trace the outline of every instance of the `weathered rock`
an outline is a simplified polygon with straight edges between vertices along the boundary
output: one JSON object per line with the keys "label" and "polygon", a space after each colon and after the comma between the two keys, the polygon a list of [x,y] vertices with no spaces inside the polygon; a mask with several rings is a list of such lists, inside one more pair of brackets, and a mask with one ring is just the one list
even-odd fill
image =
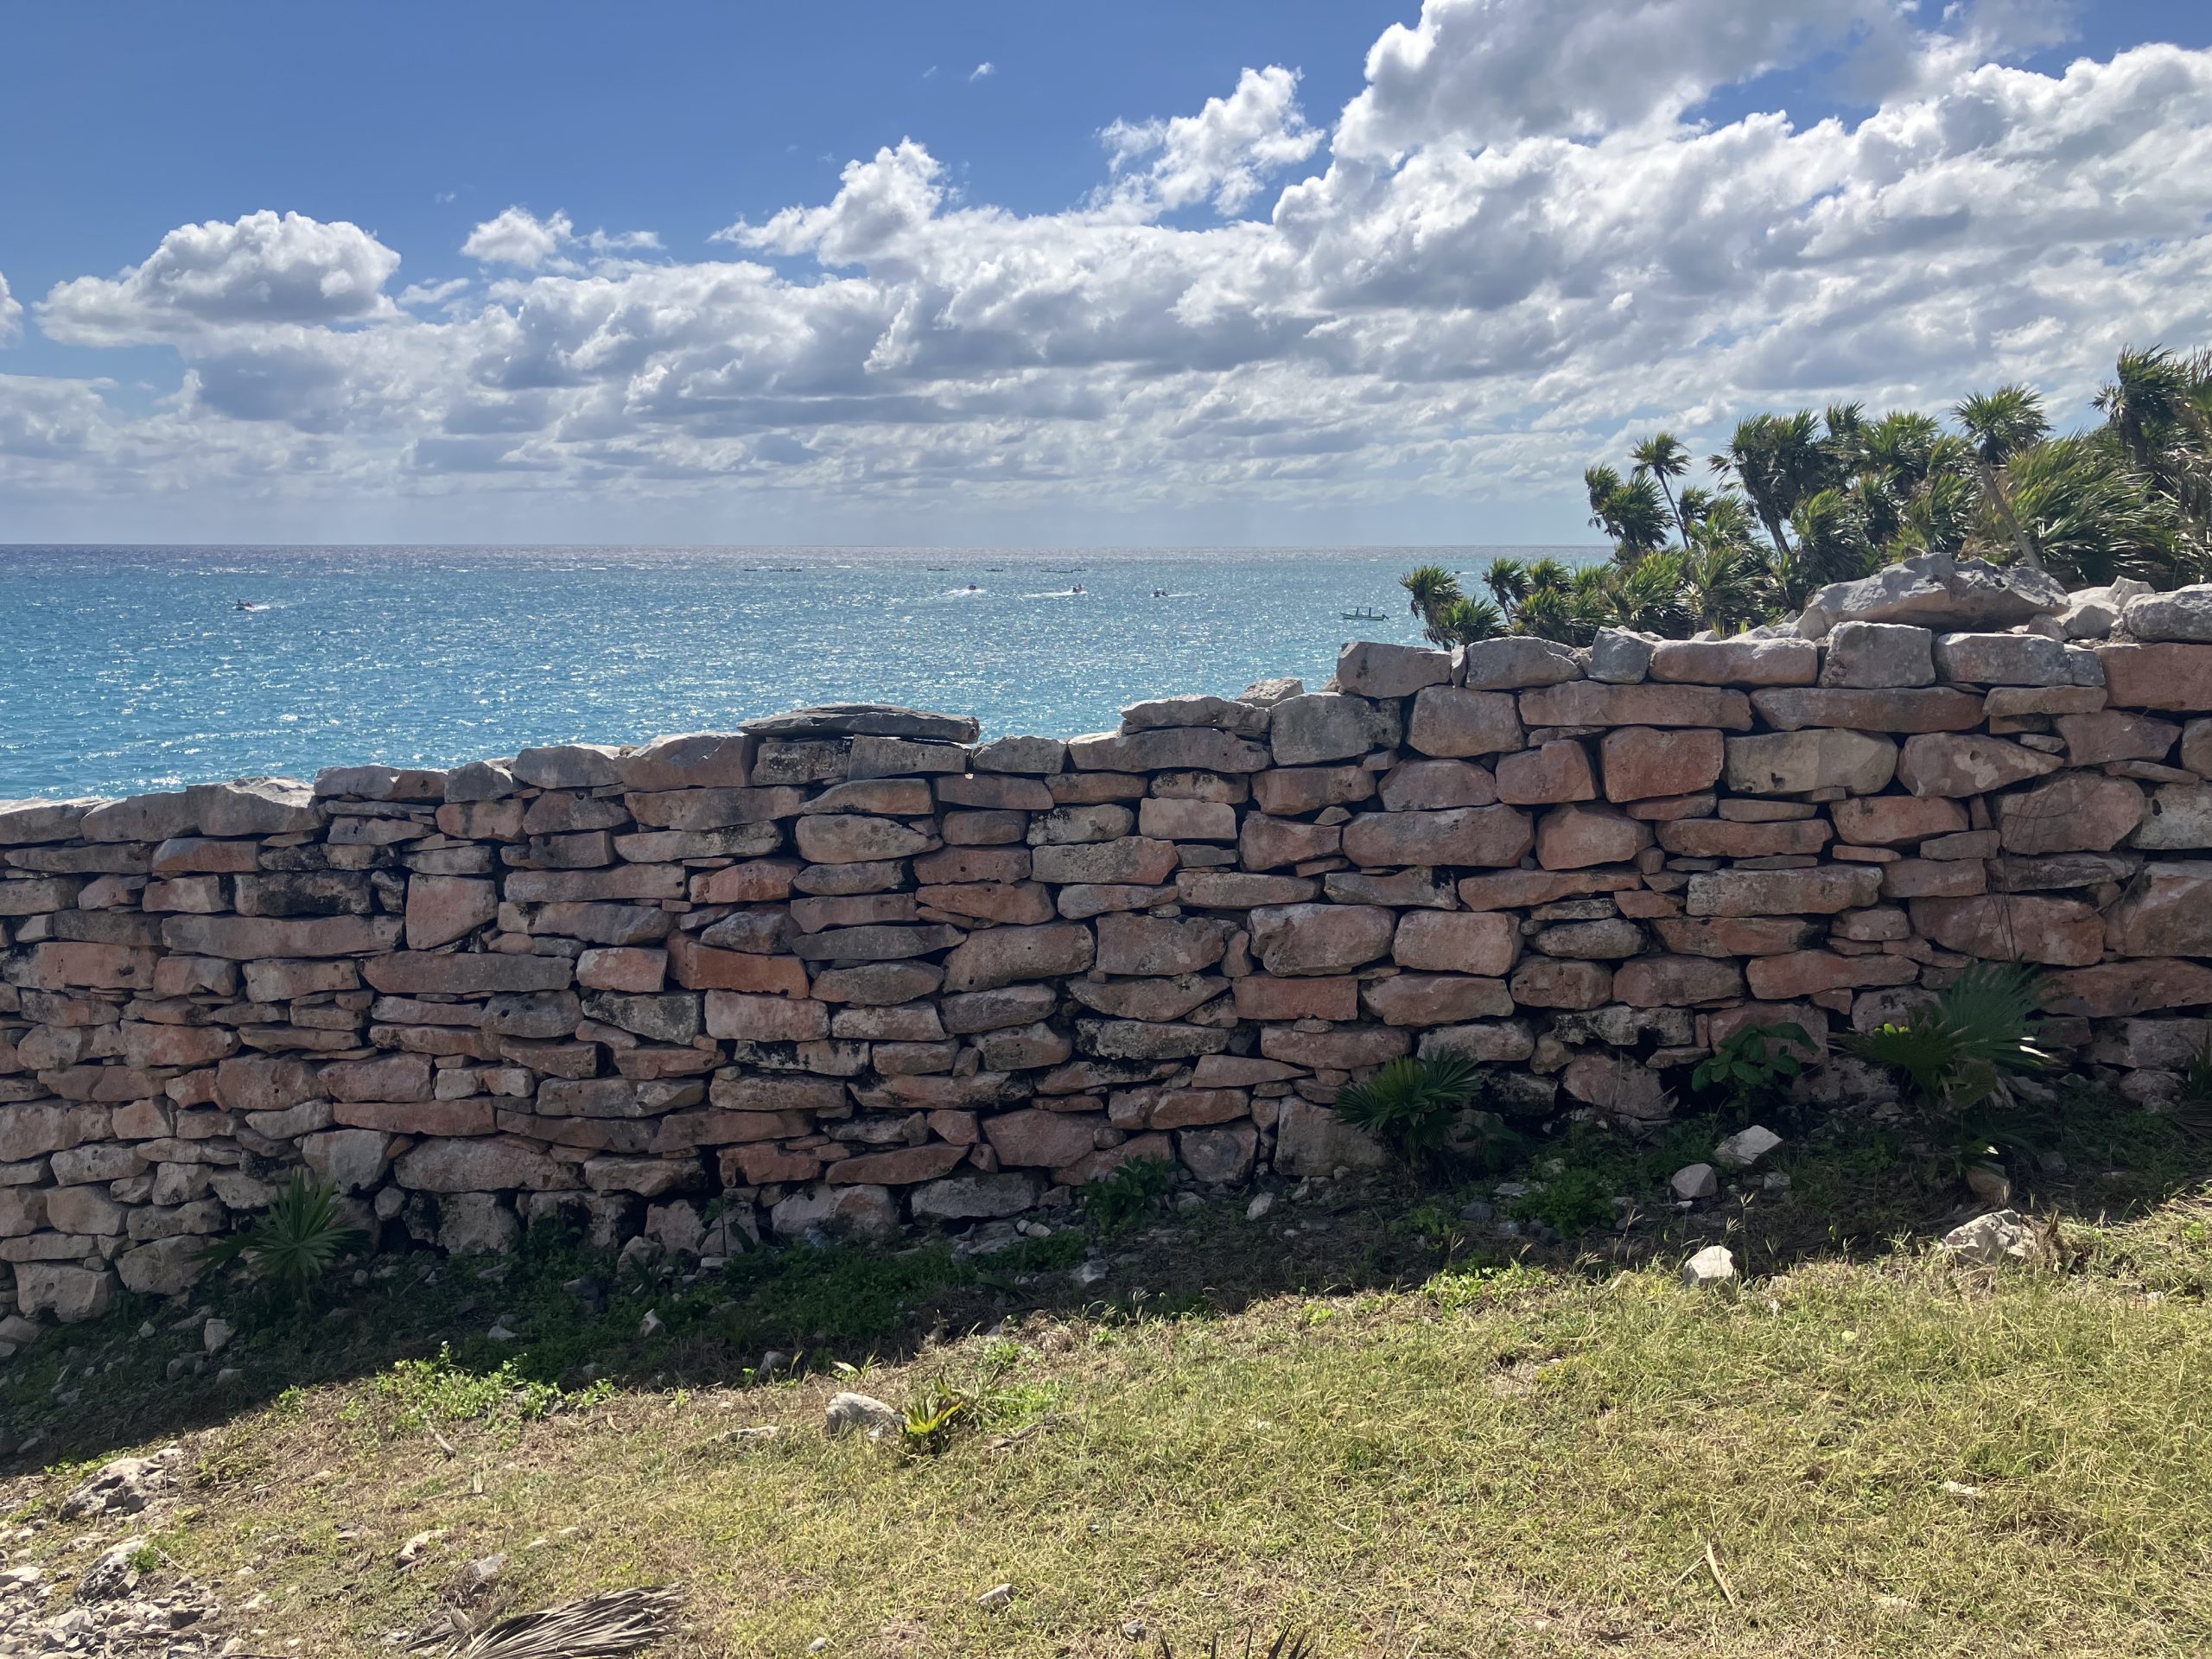
{"label": "weathered rock", "polygon": [[[1967,831],[1968,814],[1955,800],[1944,798],[1949,791],[1938,791],[1930,797],[1885,795],[1862,796],[1832,803],[1829,810],[1839,839],[1855,845],[1887,847],[1911,844],[1933,836]],[[1914,738],[1907,743],[1906,756],[1911,755],[1911,743],[1938,740]],[[1900,775],[1905,764],[1900,760]]]}
{"label": "weathered rock", "polygon": [[1648,673],[1653,681],[1715,685],[1771,686],[1811,685],[1821,667],[1820,647],[1808,639],[1745,639],[1706,641],[1664,641],[1654,648]]}
{"label": "weathered rock", "polygon": [[1503,979],[1460,976],[1408,973],[1367,982],[1360,1000],[1372,1016],[1392,1027],[1429,1027],[1455,1025],[1475,1020],[1505,1018],[1514,1012],[1514,1000]]}
{"label": "weathered rock", "polygon": [[1471,690],[1507,690],[1552,685],[1582,677],[1583,667],[1575,652],[1569,646],[1533,636],[1505,636],[1477,642],[1465,647],[1460,683]]}
{"label": "weathered rock", "polygon": [[1944,1253],[1955,1260],[1975,1265],[2025,1264],[2039,1259],[2046,1251],[2041,1230],[2016,1211],[2003,1210],[1974,1218],[1947,1232],[1941,1243]]}
{"label": "weathered rock", "polygon": [[1538,822],[1534,837],[1537,859],[1546,870],[1573,870],[1631,861],[1651,842],[1652,831],[1649,824],[1630,818],[1611,806],[1593,804],[1566,804],[1550,810]]}
{"label": "weathered rock", "polygon": [[2062,641],[2031,633],[1954,633],[1938,635],[1935,648],[1936,666],[1943,680],[1992,686],[2062,686],[2077,683],[2069,666],[2070,653]]}
{"label": "weathered rock", "polygon": [[1647,678],[1654,650],[1660,642],[1660,637],[1610,627],[1599,629],[1588,652],[1587,677],[1608,683],[1637,683]]}
{"label": "weathered rock", "polygon": [[960,744],[972,742],[979,734],[979,722],[973,717],[918,711],[894,705],[874,703],[842,703],[816,706],[776,715],[749,719],[740,723],[740,731],[760,738],[807,739],[861,735]]}
{"label": "weathered rock", "polygon": [[1495,912],[1415,911],[1402,915],[1397,920],[1391,949],[1392,958],[1401,966],[1411,969],[1495,977],[1508,973],[1519,954],[1520,931],[1510,917]]}
{"label": "weathered rock", "polygon": [[1610,685],[1593,681],[1580,681],[1545,687],[1523,693],[1519,699],[1521,719],[1530,727],[1707,727],[1738,731],[1751,729],[1751,702],[1743,691],[1688,685],[1633,684]]}
{"label": "weathered rock", "polygon": [[2125,957],[2212,957],[2212,863],[2193,861],[2147,863],[2104,917],[2104,946],[2114,954]]}
{"label": "weathered rock", "polygon": [[2145,594],[2127,601],[2123,614],[2124,628],[2132,639],[2147,643],[2171,642],[2212,643],[2212,584],[2199,584],[2162,594]]}
{"label": "weathered rock", "polygon": [[897,1437],[904,1425],[903,1414],[887,1404],[869,1395],[850,1391],[841,1391],[832,1395],[825,1409],[824,1431],[831,1439],[856,1432],[873,1437]]}
{"label": "weathered rock", "polygon": [[2164,851],[2212,848],[2212,784],[2164,784],[2152,793],[2146,816],[2129,840],[2129,845],[2141,849]]}
{"label": "weathered rock", "polygon": [[1888,785],[1897,765],[1897,747],[1887,739],[1853,731],[1814,729],[1726,739],[1726,783],[1730,789],[1751,794],[1801,794],[1820,790],[1841,789],[1854,794],[1874,794]]}
{"label": "weathered rock", "polygon": [[2057,770],[2062,763],[2056,758],[1999,738],[1964,734],[1928,734],[1908,737],[1897,760],[1897,779],[1916,796],[1951,798],[1992,793]]}
{"label": "weathered rock", "polygon": [[1140,731],[1166,728],[1211,728],[1248,737],[1263,736],[1268,728],[1268,710],[1248,703],[1206,695],[1150,700],[1128,706],[1122,713],[1122,730],[1125,734]]}
{"label": "weathered rock", "polygon": [[1802,949],[1816,935],[1815,923],[1784,916],[1661,918],[1651,923],[1666,950],[1678,955],[1719,958],[1783,953]]}
{"label": "weathered rock", "polygon": [[1134,835],[1104,842],[1037,847],[1032,854],[1032,874],[1038,881],[1052,884],[1113,884],[1155,885],[1168,880],[1181,860],[1175,843]]}
{"label": "weathered rock", "polygon": [[1023,981],[1058,977],[1089,970],[1095,958],[1096,943],[1090,929],[1079,924],[1062,923],[1033,927],[995,927],[974,934],[950,952],[944,963],[944,988],[954,993],[988,989]]}
{"label": "weathered rock", "polygon": [[1225,950],[1230,925],[1214,918],[1181,920],[1123,913],[1104,915],[1097,919],[1096,966],[1101,973],[1127,976],[1173,976],[1197,973],[1218,963]]}
{"label": "weathered rock", "polygon": [[1713,1196],[1718,1191],[1718,1176],[1711,1164],[1700,1162],[1687,1166],[1676,1172],[1669,1179],[1670,1189],[1676,1199],[1688,1203]]}
{"label": "weathered rock", "polygon": [[977,1173],[947,1177],[923,1184],[915,1190],[910,1204],[916,1220],[954,1221],[1012,1217],[1034,1207],[1039,1190],[1034,1178],[1014,1173]]}
{"label": "weathered rock", "polygon": [[1465,758],[1519,750],[1525,741],[1516,699],[1504,691],[1430,687],[1415,696],[1405,736],[1408,746],[1423,755],[1445,758]]}
{"label": "weathered rock", "polygon": [[1361,814],[1343,827],[1342,845],[1345,855],[1362,867],[1422,866],[1503,867],[1515,864],[1532,846],[1533,834],[1529,816],[1508,805],[1419,812]]}
{"label": "weathered rock", "polygon": [[1800,634],[1808,639],[1825,639],[1838,625],[1848,621],[1907,623],[1939,631],[2008,627],[2066,609],[2069,598],[2063,585],[2044,573],[2019,565],[2001,567],[1978,561],[1961,561],[1948,554],[1936,553],[1908,559],[1862,579],[1833,584],[1815,592],[1797,622]]}
{"label": "weathered rock", "polygon": [[[1268,740],[1274,766],[1307,766],[1360,756],[1371,749],[1392,747],[1400,739],[1400,717],[1397,706],[1338,694],[1313,694],[1287,699],[1272,709]],[[1215,766],[1211,770],[1260,770],[1258,766],[1228,768]],[[1423,696],[1434,696],[1440,688],[1432,688]]]}
{"label": "weathered rock", "polygon": [[1612,996],[1634,1007],[1674,1007],[1741,998],[1745,984],[1742,972],[1733,962],[1694,956],[1651,956],[1624,963],[1613,971]]}
{"label": "weathered rock", "polygon": [[[2073,968],[2095,963],[2104,950],[2106,925],[2094,908],[2075,900],[2023,895],[1986,894],[1970,897],[1921,899],[1911,901],[1912,921],[1919,935],[1946,949],[1993,961],[2019,960]],[[2173,954],[2147,950],[2133,954]]]}
{"label": "weathered rock", "polygon": [[1285,1101],[1278,1130],[1275,1165],[1279,1173],[1294,1178],[1328,1175],[1337,1168],[1372,1169],[1385,1167],[1390,1160],[1385,1149],[1364,1132],[1349,1126],[1332,1110],[1293,1096]]}
{"label": "weathered rock", "polygon": [[2212,1004],[2212,968],[2194,961],[2174,959],[2143,959],[2101,963],[2097,966],[2051,974],[2043,981],[2043,1006],[2049,1014],[2105,1018],[2160,1009]]}
{"label": "weathered rock", "polygon": [[2212,708],[2212,645],[2183,643],[2106,645],[2096,651],[2105,671],[2107,693],[2111,707],[2197,713]]}
{"label": "weathered rock", "polygon": [[1496,764],[1494,777],[1499,800],[1513,805],[1545,804],[1594,799],[1599,792],[1587,748],[1578,741],[1561,740],[1544,743],[1538,747],[1502,756]]}
{"label": "weathered rock", "polygon": [[1525,1007],[1580,1009],[1594,1008],[1612,999],[1613,970],[1601,963],[1540,957],[1525,959],[1512,973],[1509,985],[1513,1002]]}
{"label": "weathered rock", "polygon": [[1934,635],[1929,629],[1902,624],[1847,620],[1834,628],[1827,639],[1827,658],[1819,683],[1823,686],[1865,690],[1924,687],[1936,683],[1933,653]]}
{"label": "weathered rock", "polygon": [[[1340,652],[1335,676],[1339,689],[1346,694],[1380,699],[1410,696],[1424,687],[1449,684],[1453,677],[1452,655],[1443,651],[1375,642],[1357,642],[1346,645]],[[1247,713],[1266,713],[1247,708]]]}
{"label": "weathered rock", "polygon": [[1685,906],[1691,916],[1744,917],[1828,914],[1873,904],[1881,887],[1881,872],[1872,867],[1832,865],[1797,870],[1732,870],[1693,874],[1688,890]]}
{"label": "weathered rock", "polygon": [[1605,798],[1615,803],[1692,795],[1710,788],[1720,777],[1725,760],[1724,736],[1717,730],[1668,730],[1630,727],[1608,732],[1600,742],[1600,759]]}
{"label": "weathered rock", "polygon": [[1257,907],[1249,914],[1254,952],[1268,974],[1287,977],[1338,974],[1375,960],[1389,951],[1395,920],[1392,912],[1376,906],[1315,905]]}
{"label": "weathered rock", "polygon": [[1125,734],[1101,734],[1069,740],[1066,757],[1072,766],[1087,771],[1120,772],[1193,769],[1234,773],[1257,772],[1270,765],[1269,750],[1261,743],[1213,728],[1145,728]]}
{"label": "weathered rock", "polygon": [[1996,810],[2001,845],[2009,853],[2034,854],[2109,850],[2134,833],[2148,809],[2144,791],[2133,782],[2088,773],[2069,773],[1997,798]]}
{"label": "weathered rock", "polygon": [[2063,637],[2069,640],[2100,640],[2107,637],[2119,624],[2127,602],[2153,591],[2148,583],[2121,576],[2110,584],[2069,592],[2067,607],[2057,619]]}
{"label": "weathered rock", "polygon": [[1715,1288],[1738,1281],[1740,1276],[1732,1251],[1726,1246],[1715,1244],[1702,1248],[1686,1261],[1681,1270],[1681,1280],[1685,1288],[1696,1289]]}
{"label": "weathered rock", "polygon": [[2126,760],[2164,761],[2183,733],[2179,724],[2119,709],[2064,715],[2054,721],[2056,733],[2066,745],[2068,764],[2076,766],[2095,766]]}
{"label": "weathered rock", "polygon": [[797,1238],[817,1232],[879,1239],[896,1233],[899,1224],[899,1208],[885,1186],[865,1185],[824,1185],[794,1192],[777,1203],[770,1211],[770,1228],[779,1237]]}
{"label": "weathered rock", "polygon": [[1688,819],[1659,823],[1656,830],[1658,844],[1668,852],[1688,857],[1733,859],[1815,855],[1827,848],[1832,833],[1830,824],[1819,819],[1742,822],[1723,819]]}
{"label": "weathered rock", "polygon": [[[1262,813],[1294,816],[1319,810],[1332,805],[1357,804],[1374,797],[1376,789],[1375,774],[1360,766],[1272,769],[1255,775],[1252,780],[1253,799]],[[1486,800],[1467,804],[1489,804]]]}
{"label": "weathered rock", "polygon": [[976,772],[1026,774],[1034,776],[1048,776],[1060,773],[1066,765],[1067,746],[1064,740],[1026,735],[1004,737],[978,745],[970,753],[970,765]]}
{"label": "weathered rock", "polygon": [[499,908],[496,885],[491,880],[456,876],[416,874],[409,882],[404,925],[407,948],[411,950],[428,950],[461,939],[493,919]]}
{"label": "weathered rock", "polygon": [[1740,1170],[1751,1167],[1762,1158],[1783,1143],[1783,1138],[1761,1125],[1754,1124],[1727,1136],[1714,1147],[1714,1160],[1726,1167]]}
{"label": "weathered rock", "polygon": [[1751,702],[1761,718],[1778,731],[1793,732],[1809,728],[1834,728],[1856,732],[1909,734],[1973,729],[1983,719],[1980,697],[1945,686],[1920,690],[1858,690],[1817,687],[1775,689],[1751,693]]}

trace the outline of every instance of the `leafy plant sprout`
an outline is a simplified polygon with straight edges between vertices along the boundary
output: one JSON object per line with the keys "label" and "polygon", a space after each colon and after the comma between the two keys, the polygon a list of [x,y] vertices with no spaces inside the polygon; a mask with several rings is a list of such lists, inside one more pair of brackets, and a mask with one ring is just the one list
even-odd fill
{"label": "leafy plant sprout", "polygon": [[200,1256],[203,1264],[220,1268],[241,1261],[253,1275],[286,1292],[296,1304],[305,1304],[333,1262],[367,1246],[367,1234],[344,1220],[334,1186],[296,1171],[262,1216],[246,1228],[210,1245]]}

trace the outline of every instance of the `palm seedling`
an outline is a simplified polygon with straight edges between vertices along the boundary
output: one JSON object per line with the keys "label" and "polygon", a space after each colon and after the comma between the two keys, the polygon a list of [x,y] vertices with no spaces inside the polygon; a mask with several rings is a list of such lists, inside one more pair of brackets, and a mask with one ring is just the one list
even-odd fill
{"label": "palm seedling", "polygon": [[1475,1092],[1478,1074],[1471,1063],[1452,1056],[1427,1060],[1405,1056],[1388,1063],[1371,1078],[1345,1086],[1339,1091],[1334,1108],[1344,1122],[1370,1134],[1415,1174],[1424,1173],[1440,1158],[1453,1137],[1460,1116]]}
{"label": "palm seedling", "polygon": [[1977,963],[1966,968],[1928,1005],[1903,1023],[1886,1023],[1871,1033],[1839,1034],[1840,1044],[1862,1058],[1904,1072],[1911,1080],[1921,1110],[1932,1124],[1980,1147],[2005,1132],[1999,1114],[2013,1105],[2012,1077],[2047,1066],[2052,1057],[2037,1043],[2033,1019],[2038,1007],[2039,979],[2032,969],[2020,963]]}
{"label": "palm seedling", "polygon": [[344,1220],[334,1186],[327,1182],[312,1181],[296,1170],[286,1187],[251,1225],[209,1246],[200,1255],[202,1264],[219,1268],[241,1261],[257,1277],[286,1291],[296,1302],[305,1302],[332,1262],[366,1245],[367,1235]]}

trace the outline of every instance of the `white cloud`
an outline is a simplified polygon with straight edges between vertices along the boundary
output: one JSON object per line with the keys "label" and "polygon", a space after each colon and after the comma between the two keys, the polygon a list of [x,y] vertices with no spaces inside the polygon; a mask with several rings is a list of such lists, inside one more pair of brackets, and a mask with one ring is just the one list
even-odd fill
{"label": "white cloud", "polygon": [[1146,170],[1119,178],[1122,195],[1173,211],[1209,200],[1220,213],[1237,213],[1254,200],[1268,176],[1312,156],[1325,135],[1308,125],[1296,101],[1297,73],[1277,66],[1262,70],[1244,69],[1232,95],[1210,99],[1198,115],[1138,123],[1116,122],[1102,133],[1119,175],[1141,158],[1153,158]]}
{"label": "white cloud", "polygon": [[558,212],[543,220],[520,206],[511,206],[494,218],[476,226],[461,248],[463,256],[486,263],[505,264],[526,270],[538,268],[554,258],[574,238],[573,223],[566,213]]}
{"label": "white cloud", "polygon": [[995,67],[994,63],[988,60],[978,64],[970,73],[968,78],[970,82],[977,81],[991,76],[995,73]]}
{"label": "white cloud", "polygon": [[109,279],[86,276],[56,285],[39,308],[40,327],[49,336],[67,343],[99,345],[188,336],[211,329],[330,326],[375,321],[393,315],[392,302],[380,290],[400,263],[400,255],[355,225],[264,210],[227,224],[213,220],[171,231],[148,260]]}
{"label": "white cloud", "polygon": [[21,304],[11,297],[4,273],[0,273],[0,345],[9,344],[19,335],[22,312]]}
{"label": "white cloud", "polygon": [[[463,251],[496,271],[383,295],[398,256],[353,226],[265,215],[178,231],[120,277],[60,283],[35,311],[47,333],[73,345],[167,340],[182,362],[180,390],[150,415],[120,414],[90,380],[0,382],[0,480],[285,493],[507,491],[656,499],[772,491],[812,512],[858,502],[1198,512],[1223,501],[1267,507],[1290,534],[1309,508],[1386,511],[1406,500],[1568,499],[1582,467],[1648,422],[1706,441],[1746,408],[1853,397],[1938,410],[1967,389],[2027,378],[2066,405],[2087,396],[2124,342],[2212,343],[2212,53],[2152,45],[2044,74],[2003,60],[2050,28],[2050,12],[2026,0],[1953,15],[1936,31],[1891,5],[1808,0],[1783,25],[1735,0],[1559,1],[1429,0],[1421,19],[1376,43],[1367,83],[1326,134],[1306,122],[1288,68],[1250,70],[1194,114],[1109,128],[1109,177],[1073,207],[1027,216],[961,198],[940,159],[911,137],[846,165],[833,195],[721,232],[727,257],[670,257],[649,234],[578,233],[569,216],[511,209],[476,227]],[[1878,92],[1863,120],[1700,116],[1712,93],[1777,67],[1853,75]],[[1200,207],[1224,216],[1193,224],[1163,216]]]}

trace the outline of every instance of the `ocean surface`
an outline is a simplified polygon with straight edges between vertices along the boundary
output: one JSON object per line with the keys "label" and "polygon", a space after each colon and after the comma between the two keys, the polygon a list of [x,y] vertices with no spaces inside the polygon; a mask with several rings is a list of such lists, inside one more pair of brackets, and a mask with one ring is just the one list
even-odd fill
{"label": "ocean surface", "polygon": [[[880,701],[980,716],[985,734],[1072,734],[1111,728],[1127,702],[1168,694],[1234,694],[1256,678],[1297,675],[1318,688],[1344,639],[1418,639],[1396,578],[1433,561],[1472,574],[1496,554],[1590,559],[1593,550],[1503,547],[1037,551],[865,549],[0,547],[0,797],[123,794],[246,775],[308,776],[323,766],[374,762],[442,766],[559,741],[633,742],[829,701]],[[1382,613],[1381,622],[1344,619],[1363,607]]]}

